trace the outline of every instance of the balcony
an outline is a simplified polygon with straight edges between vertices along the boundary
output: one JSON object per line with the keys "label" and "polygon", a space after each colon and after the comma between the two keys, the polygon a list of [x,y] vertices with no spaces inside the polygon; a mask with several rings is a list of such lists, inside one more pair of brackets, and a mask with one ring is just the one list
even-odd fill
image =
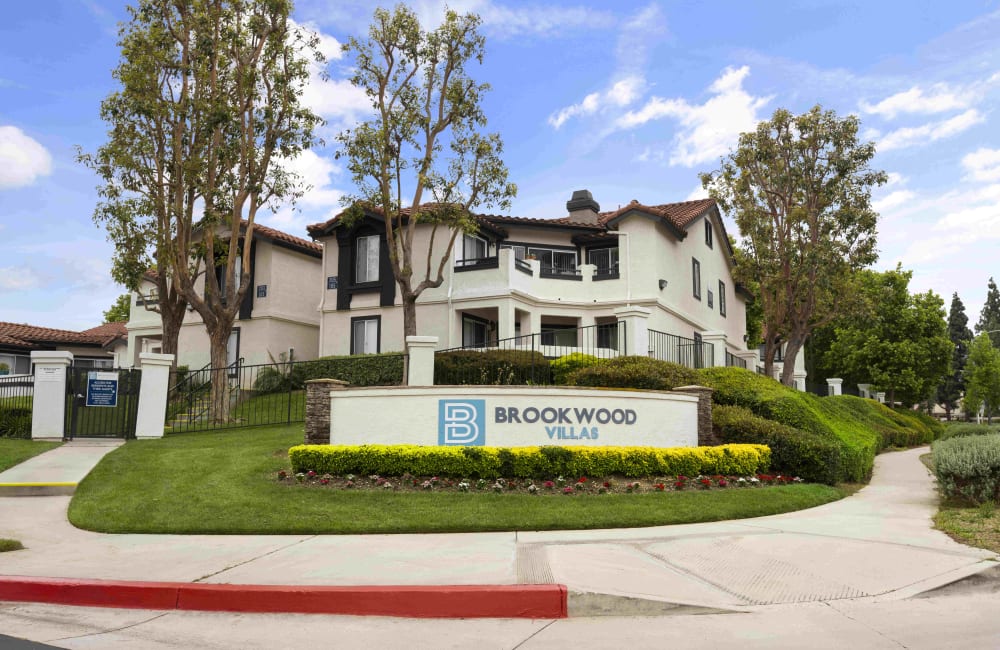
{"label": "balcony", "polygon": [[625,281],[619,276],[618,268],[600,269],[596,265],[584,264],[575,269],[566,269],[543,265],[539,260],[517,259],[509,249],[503,249],[497,257],[463,260],[454,264],[453,298],[473,298],[518,293],[545,300],[588,303],[624,301],[626,296]]}

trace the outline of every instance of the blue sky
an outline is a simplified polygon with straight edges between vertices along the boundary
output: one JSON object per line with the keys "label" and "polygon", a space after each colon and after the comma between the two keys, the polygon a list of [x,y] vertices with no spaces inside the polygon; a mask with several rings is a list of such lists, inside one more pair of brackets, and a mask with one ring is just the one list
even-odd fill
{"label": "blue sky", "polygon": [[[933,289],[948,301],[958,290],[974,323],[985,297],[987,278],[1000,273],[1000,114],[1000,1],[920,2],[801,0],[794,2],[502,2],[498,0],[453,0],[449,6],[483,15],[488,58],[474,74],[494,86],[485,103],[490,129],[502,133],[512,179],[519,187],[513,215],[558,218],[574,189],[589,188],[605,210],[635,199],[649,204],[701,197],[697,173],[712,170],[739,135],[781,106],[800,113],[815,104],[861,117],[865,137],[878,143],[875,165],[890,173],[891,183],[877,192],[875,204],[880,213],[880,269],[901,264],[914,272],[913,289]],[[116,25],[126,14],[120,0],[50,0],[34,3],[10,3],[0,26],[0,320],[74,329],[94,326],[121,290],[109,279],[111,248],[92,221],[97,178],[73,161],[76,144],[91,152],[101,144],[105,129],[98,115],[100,101],[114,88],[110,72],[117,62]],[[337,45],[365,29],[376,3],[323,0],[299,0],[295,20],[320,31],[329,60],[329,81],[315,79],[305,99],[328,120],[328,136],[366,116],[365,99],[345,81],[351,62],[340,55]],[[309,152],[294,165],[313,188],[297,208],[259,217],[261,222],[305,237],[304,226],[334,214],[349,183],[330,146]],[[440,18],[444,2],[427,0],[410,3],[428,26]]]}

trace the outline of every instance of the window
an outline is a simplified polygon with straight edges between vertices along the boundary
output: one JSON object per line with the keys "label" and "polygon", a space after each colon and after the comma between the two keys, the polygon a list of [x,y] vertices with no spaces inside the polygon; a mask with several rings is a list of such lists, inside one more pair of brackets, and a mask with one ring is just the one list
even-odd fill
{"label": "window", "polygon": [[351,354],[374,354],[379,352],[380,317],[362,317],[352,318],[351,325]]}
{"label": "window", "polygon": [[515,259],[523,260],[526,255],[526,250],[525,246],[521,245],[511,245],[502,245],[500,249],[510,249],[514,251]]}
{"label": "window", "polygon": [[489,326],[488,321],[467,315],[463,315],[462,326],[462,343],[463,347],[486,347],[488,344],[489,332]]}
{"label": "window", "polygon": [[712,309],[713,307],[713,293],[710,289],[707,292],[707,303],[709,308]]}
{"label": "window", "polygon": [[602,348],[618,349],[619,332],[618,323],[597,324],[597,347]]}
{"label": "window", "polygon": [[488,244],[485,239],[471,235],[464,235],[461,244],[461,249],[457,251],[458,259],[460,261],[480,260],[488,257]]}
{"label": "window", "polygon": [[718,284],[719,299],[719,303],[720,315],[724,317],[726,316],[726,286],[724,282],[720,280]]}
{"label": "window", "polygon": [[708,248],[713,248],[713,231],[711,222],[707,217],[705,220],[705,242]]}
{"label": "window", "polygon": [[378,282],[379,278],[379,257],[380,239],[378,235],[358,237],[356,241],[355,278],[356,283]]}
{"label": "window", "polygon": [[701,300],[701,289],[700,268],[700,264],[698,260],[692,257],[692,269],[693,291],[693,295],[696,299]]}
{"label": "window", "polygon": [[614,248],[596,249],[592,249],[588,251],[588,263],[597,266],[597,274],[606,274],[618,271],[619,257],[619,249],[615,246]]}
{"label": "window", "polygon": [[573,325],[549,325],[541,324],[541,345],[565,347],[577,347],[578,343],[577,338],[577,328]]}
{"label": "window", "polygon": [[528,253],[535,256],[540,262],[542,269],[550,269],[554,271],[569,272],[575,271],[576,267],[576,256],[575,252],[538,248],[533,247],[528,249]]}
{"label": "window", "polygon": [[31,374],[31,362],[29,356],[10,354],[0,354],[0,364],[4,364],[8,367],[6,371],[0,370],[0,375],[4,375],[9,374],[13,375],[24,374]]}

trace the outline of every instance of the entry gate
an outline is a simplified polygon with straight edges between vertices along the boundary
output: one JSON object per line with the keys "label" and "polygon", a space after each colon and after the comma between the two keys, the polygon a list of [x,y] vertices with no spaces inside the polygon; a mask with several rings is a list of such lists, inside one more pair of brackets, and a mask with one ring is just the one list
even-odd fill
{"label": "entry gate", "polygon": [[71,367],[67,371],[67,402],[65,428],[65,437],[69,439],[80,438],[134,438],[135,434],[141,376],[141,369],[104,369],[89,367]]}

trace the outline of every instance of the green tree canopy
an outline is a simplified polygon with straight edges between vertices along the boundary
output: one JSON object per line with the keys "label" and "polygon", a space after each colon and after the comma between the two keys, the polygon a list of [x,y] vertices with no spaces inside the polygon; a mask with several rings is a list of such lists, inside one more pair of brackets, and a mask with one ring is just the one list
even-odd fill
{"label": "green tree canopy", "polygon": [[863,271],[859,274],[859,284],[868,312],[867,317],[838,322],[830,348],[824,356],[824,366],[852,383],[871,383],[877,390],[886,392],[888,399],[910,405],[930,398],[945,376],[950,372],[954,347],[948,336],[943,300],[932,292],[911,294],[908,287],[913,272],[897,269],[885,272]]}
{"label": "green tree canopy", "polygon": [[122,294],[117,298],[115,302],[107,311],[103,312],[104,321],[109,323],[112,322],[126,322],[130,319],[131,294]]}
{"label": "green tree canopy", "polygon": [[963,304],[956,291],[953,295],[948,318],[948,336],[954,346],[952,365],[952,372],[947,375],[938,389],[937,398],[939,403],[943,405],[950,420],[952,411],[956,409],[965,389],[963,376],[969,349],[973,336],[968,327],[968,318]]}
{"label": "green tree canopy", "polygon": [[771,372],[778,344],[785,344],[782,382],[791,385],[796,356],[813,330],[833,320],[853,293],[853,272],[876,261],[876,214],[870,204],[872,188],[886,182],[886,173],[870,168],[875,144],[858,141],[859,120],[853,116],[841,117],[818,106],[797,117],[783,108],[776,111],[770,120],[761,122],[753,132],[741,134],[737,149],[722,160],[718,172],[701,174],[703,186],[735,220],[742,235],[747,264],[738,266],[738,280],[746,284],[755,279],[759,284],[758,297],[763,312],[766,372]]}
{"label": "green tree canopy", "polygon": [[976,334],[988,332],[994,348],[1000,348],[1000,293],[993,277],[990,277],[988,284],[988,290],[986,300],[983,306],[978,323],[976,325]]}
{"label": "green tree canopy", "polygon": [[[355,56],[355,72],[351,82],[367,94],[376,117],[340,134],[339,141],[357,191],[345,199],[348,223],[360,217],[366,207],[372,207],[384,216],[385,232],[393,274],[403,302],[404,336],[417,335],[415,302],[423,290],[440,286],[456,240],[464,232],[475,232],[477,225],[470,211],[484,205],[507,210],[517,187],[508,181],[508,170],[501,158],[503,146],[500,135],[483,133],[486,123],[481,98],[490,87],[471,78],[469,64],[483,61],[485,40],[479,32],[481,21],[477,15],[446,11],[443,22],[434,29],[424,31],[414,11],[401,4],[392,11],[377,9],[366,40],[351,37],[344,49]],[[427,249],[414,256],[413,241],[418,223],[432,224]]]}
{"label": "green tree canopy", "polygon": [[966,389],[964,401],[964,408],[968,414],[978,414],[982,409],[990,420],[1000,405],[1000,352],[993,346],[989,336],[980,333],[971,343],[966,368],[965,377]]}

